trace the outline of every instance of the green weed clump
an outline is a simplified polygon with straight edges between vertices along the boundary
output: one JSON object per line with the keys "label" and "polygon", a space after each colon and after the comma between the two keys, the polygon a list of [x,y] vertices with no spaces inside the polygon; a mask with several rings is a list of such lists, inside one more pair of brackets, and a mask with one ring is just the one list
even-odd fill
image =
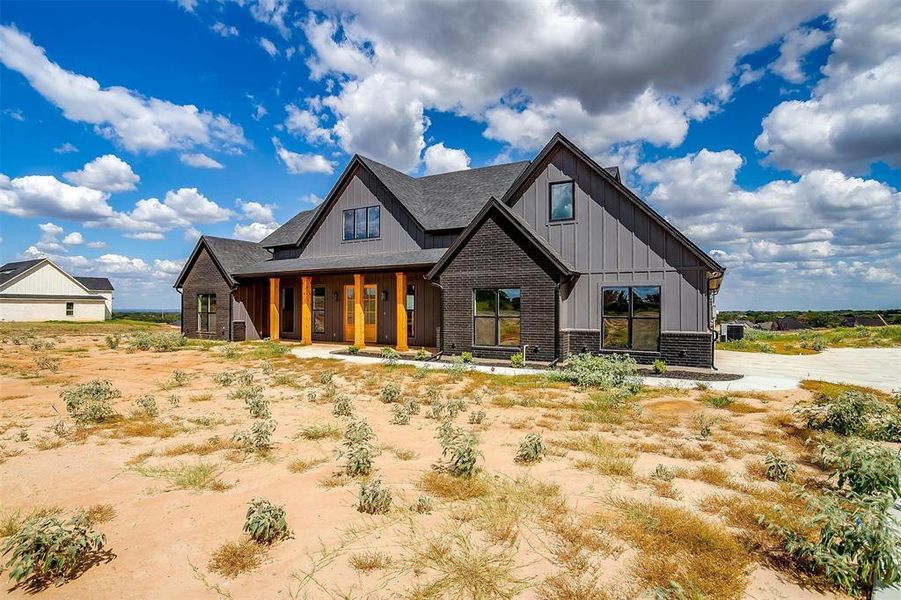
{"label": "green weed clump", "polygon": [[112,408],[111,400],[121,397],[121,393],[118,389],[114,388],[109,380],[102,380],[98,379],[60,391],[60,399],[65,402],[67,412],[78,424],[95,423],[100,423],[111,419],[115,414]]}
{"label": "green weed clump", "polygon": [[546,451],[542,437],[536,433],[528,433],[520,443],[519,448],[515,457],[515,461],[519,463],[533,463],[540,462],[544,457]]}
{"label": "green weed clump", "polygon": [[129,340],[129,350],[138,351],[169,352],[174,351],[187,345],[187,339],[179,333],[143,332],[136,332]]}
{"label": "green weed clump", "polygon": [[355,419],[348,424],[345,431],[343,444],[344,449],[342,454],[346,457],[345,470],[346,474],[352,477],[369,475],[372,470],[372,466],[375,450],[373,443],[375,436],[370,426],[365,420]]}
{"label": "green weed clump", "polygon": [[392,495],[389,489],[382,486],[380,481],[377,479],[370,482],[364,482],[360,484],[360,489],[358,495],[357,511],[368,514],[384,514],[388,512],[392,501]]}
{"label": "green weed clump", "polygon": [[291,537],[292,533],[286,521],[286,514],[283,506],[277,506],[264,499],[253,499],[248,504],[243,530],[256,542],[262,544],[270,544],[275,541]]}
{"label": "green weed clump", "polygon": [[525,359],[523,353],[516,353],[511,356],[509,362],[511,368],[523,368],[525,365]]}
{"label": "green weed clump", "polygon": [[397,400],[401,393],[401,387],[398,383],[391,381],[386,384],[382,389],[380,395],[382,403],[392,403]]}
{"label": "green weed clump", "polygon": [[667,366],[664,360],[660,359],[653,360],[652,369],[653,373],[661,375],[667,373]]}
{"label": "green weed clump", "polygon": [[85,570],[102,559],[112,555],[105,551],[105,536],[92,530],[87,515],[79,514],[64,522],[54,516],[50,516],[28,520],[14,533],[4,540],[0,553],[4,556],[10,555],[4,567],[9,570],[9,578],[17,584],[24,582],[31,589],[38,590],[53,582],[61,584],[78,576]]}
{"label": "green weed clump", "polygon": [[818,448],[821,463],[827,468],[833,469],[833,475],[839,488],[846,488],[856,494],[867,495],[886,495],[893,499],[901,498],[901,456],[896,452],[878,443],[851,438],[831,444],[821,444]]}
{"label": "green weed clump", "polygon": [[856,390],[845,390],[836,394],[818,393],[811,403],[796,405],[795,412],[805,419],[808,428],[829,431],[846,436],[856,435],[870,439],[889,441],[901,441],[901,412],[889,403],[879,399],[873,394]]}
{"label": "green weed clump", "polygon": [[410,415],[405,406],[396,404],[391,407],[391,416],[390,423],[397,425],[408,425],[410,422]]}
{"label": "green weed clump", "polygon": [[471,478],[477,471],[477,460],[481,453],[476,449],[477,439],[473,434],[462,429],[451,426],[449,422],[445,422],[438,428],[436,436],[442,448],[442,460],[432,466],[438,471],[462,478]]}
{"label": "green weed clump", "polygon": [[272,448],[271,437],[277,426],[277,422],[273,419],[256,419],[253,424],[250,430],[239,430],[234,433],[232,439],[236,442],[242,445],[247,452],[264,452]]}
{"label": "green weed clump", "polygon": [[769,452],[765,458],[765,474],[767,478],[772,481],[786,481],[792,476],[796,469],[795,465],[780,452],[776,453]]}
{"label": "green weed clump", "polygon": [[469,414],[468,419],[468,424],[482,424],[486,417],[485,411],[481,410],[476,410],[478,411],[473,411]]}
{"label": "green weed clump", "polygon": [[135,400],[135,403],[144,415],[149,418],[156,418],[159,414],[159,410],[155,398],[151,395],[148,394],[140,397]]}
{"label": "green weed clump", "polygon": [[392,367],[396,365],[402,356],[394,349],[390,347],[382,347],[380,351],[381,356],[385,364]]}
{"label": "green weed clump", "polygon": [[341,395],[336,400],[333,407],[333,415],[341,417],[350,417],[353,413],[353,401],[349,396]]}
{"label": "green weed clump", "polygon": [[550,371],[548,376],[551,380],[571,382],[582,388],[593,387],[603,389],[622,388],[635,393],[641,388],[641,379],[637,371],[637,364],[633,358],[623,355],[614,355],[610,357],[595,356],[589,353],[584,353],[567,359],[566,367],[562,369]]}

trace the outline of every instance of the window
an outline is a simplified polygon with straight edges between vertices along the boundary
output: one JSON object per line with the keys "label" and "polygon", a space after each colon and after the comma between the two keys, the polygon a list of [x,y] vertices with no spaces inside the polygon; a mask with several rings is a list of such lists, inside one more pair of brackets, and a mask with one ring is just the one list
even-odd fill
{"label": "window", "polygon": [[371,207],[343,210],[343,241],[378,238],[380,235],[380,206],[371,206]]}
{"label": "window", "polygon": [[294,289],[289,287],[285,287],[281,289],[281,331],[287,333],[292,333],[294,330]]}
{"label": "window", "polygon": [[574,218],[574,181],[551,183],[549,196],[550,200],[550,221],[555,221],[570,220]]}
{"label": "window", "polygon": [[658,351],[659,345],[661,302],[661,288],[657,286],[637,286],[603,288],[602,348],[607,349],[625,349],[651,351]]}
{"label": "window", "polygon": [[318,334],[325,333],[325,318],[326,296],[326,288],[323,286],[312,287],[312,302],[313,332]]}
{"label": "window", "polygon": [[505,289],[474,289],[474,344],[478,346],[504,346],[519,347],[521,338],[521,325],[520,314],[521,296],[520,289],[509,288]]}
{"label": "window", "polygon": [[198,294],[197,298],[198,328],[198,332],[214,332],[216,327],[216,294]]}
{"label": "window", "polygon": [[409,339],[415,337],[415,284],[408,284],[406,287],[405,305],[407,318],[407,335]]}
{"label": "window", "polygon": [[65,307],[65,312],[66,316],[73,316],[74,314],[74,302],[66,302]]}

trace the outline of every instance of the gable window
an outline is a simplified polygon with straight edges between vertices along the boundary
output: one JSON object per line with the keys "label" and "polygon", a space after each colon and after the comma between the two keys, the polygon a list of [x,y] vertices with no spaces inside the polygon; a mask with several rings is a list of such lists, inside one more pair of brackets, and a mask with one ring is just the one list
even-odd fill
{"label": "gable window", "polygon": [[326,296],[326,288],[323,286],[317,286],[312,288],[313,333],[325,333],[325,318]]}
{"label": "gable window", "polygon": [[65,307],[65,312],[66,316],[74,316],[74,302],[66,302]]}
{"label": "gable window", "polygon": [[637,286],[633,287],[611,287],[603,289],[602,348],[611,349],[657,351],[659,347],[661,304],[661,288],[657,286]]}
{"label": "gable window", "polygon": [[572,181],[550,183],[549,187],[550,221],[559,221],[570,220],[574,218],[574,182]]}
{"label": "gable window", "polygon": [[378,238],[380,235],[380,206],[371,206],[362,208],[343,210],[343,241]]}
{"label": "gable window", "polygon": [[407,335],[409,339],[415,337],[415,284],[408,284],[406,287],[405,306],[407,318]]}
{"label": "gable window", "polygon": [[216,328],[216,294],[198,294],[197,299],[198,327],[198,331],[208,333],[214,332]]}
{"label": "gable window", "polygon": [[474,315],[473,320],[474,342],[475,346],[502,346],[519,347],[521,338],[521,293],[519,288],[505,288],[501,289],[474,289]]}

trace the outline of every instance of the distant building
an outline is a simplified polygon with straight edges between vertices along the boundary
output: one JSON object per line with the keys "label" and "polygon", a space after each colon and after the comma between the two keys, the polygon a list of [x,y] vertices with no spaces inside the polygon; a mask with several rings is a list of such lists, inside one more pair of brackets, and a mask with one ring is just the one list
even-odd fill
{"label": "distant building", "polygon": [[67,273],[48,258],[6,263],[0,267],[0,321],[101,321],[112,317],[113,286],[106,277],[75,277]]}
{"label": "distant building", "polygon": [[878,314],[874,315],[860,315],[860,316],[851,314],[844,317],[842,321],[842,326],[847,327],[855,327],[859,326],[870,327],[878,327],[887,326],[886,322],[882,316]]}
{"label": "distant building", "polygon": [[775,321],[775,329],[781,331],[790,331],[810,328],[809,325],[792,317],[783,317]]}

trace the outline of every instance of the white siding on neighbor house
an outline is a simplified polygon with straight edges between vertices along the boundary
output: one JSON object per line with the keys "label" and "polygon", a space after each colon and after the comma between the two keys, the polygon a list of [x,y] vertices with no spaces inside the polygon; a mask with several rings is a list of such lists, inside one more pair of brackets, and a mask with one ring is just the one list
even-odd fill
{"label": "white siding on neighbor house", "polygon": [[106,302],[94,300],[73,300],[74,308],[74,313],[71,317],[66,315],[66,300],[24,299],[0,299],[0,321],[25,321],[34,322],[54,320],[67,321],[103,321],[106,317]]}
{"label": "white siding on neighbor house", "polygon": [[52,263],[46,262],[36,269],[2,289],[2,294],[41,295],[94,296],[80,284],[72,279]]}
{"label": "white siding on neighbor house", "polygon": [[106,315],[106,319],[110,319],[112,316],[112,310],[113,292],[109,291],[94,291],[93,294],[101,296],[105,299]]}

